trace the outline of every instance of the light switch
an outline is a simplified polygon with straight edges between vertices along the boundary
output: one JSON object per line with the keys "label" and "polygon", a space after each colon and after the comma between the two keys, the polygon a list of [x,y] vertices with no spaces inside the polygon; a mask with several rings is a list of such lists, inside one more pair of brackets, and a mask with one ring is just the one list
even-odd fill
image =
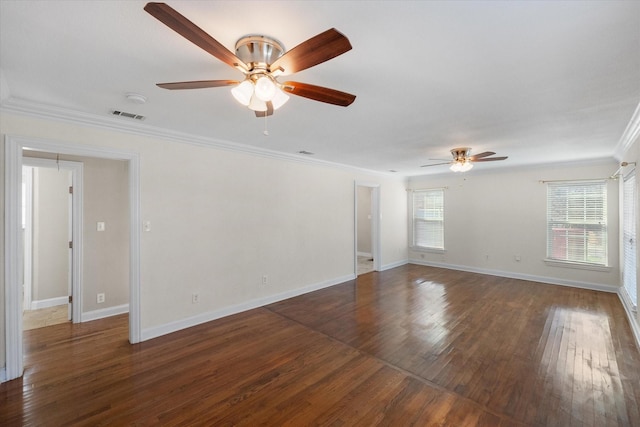
{"label": "light switch", "polygon": [[97,230],[98,232],[105,231],[105,222],[97,222]]}

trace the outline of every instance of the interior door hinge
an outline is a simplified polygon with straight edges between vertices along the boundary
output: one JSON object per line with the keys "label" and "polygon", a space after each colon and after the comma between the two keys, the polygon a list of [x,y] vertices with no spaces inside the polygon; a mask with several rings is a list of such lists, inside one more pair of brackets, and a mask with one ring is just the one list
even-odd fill
{"label": "interior door hinge", "polygon": [[72,303],[73,301],[73,296],[71,295],[69,295],[68,300],[69,303]]}
{"label": "interior door hinge", "polygon": [[71,185],[69,188],[69,193],[72,194],[73,194],[73,188]]}
{"label": "interior door hinge", "polygon": [[69,249],[73,249],[73,242],[71,241],[69,241]]}

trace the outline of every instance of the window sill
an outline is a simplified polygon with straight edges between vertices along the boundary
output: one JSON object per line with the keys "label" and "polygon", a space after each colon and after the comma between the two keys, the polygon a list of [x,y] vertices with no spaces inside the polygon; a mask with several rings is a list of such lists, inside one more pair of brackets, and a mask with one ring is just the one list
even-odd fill
{"label": "window sill", "polygon": [[549,266],[558,267],[579,269],[586,270],[606,272],[611,272],[612,268],[608,266],[599,265],[558,260],[552,259],[543,259],[544,263]]}
{"label": "window sill", "polygon": [[428,253],[443,254],[447,251],[444,249],[437,248],[419,247],[415,247],[416,246],[409,248],[413,251],[418,252]]}

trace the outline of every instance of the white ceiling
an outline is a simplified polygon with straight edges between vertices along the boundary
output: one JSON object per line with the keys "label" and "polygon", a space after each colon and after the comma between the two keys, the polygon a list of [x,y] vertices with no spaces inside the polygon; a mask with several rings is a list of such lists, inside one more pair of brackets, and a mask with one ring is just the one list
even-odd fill
{"label": "white ceiling", "polygon": [[[450,158],[449,149],[468,145],[476,153],[488,150],[509,156],[508,161],[477,164],[476,170],[553,162],[611,158],[640,101],[640,2],[634,1],[317,1],[171,1],[167,3],[233,51],[237,39],[248,34],[265,34],[280,40],[288,49],[333,26],[349,38],[354,49],[336,58],[294,75],[289,79],[337,89],[357,95],[355,103],[345,108],[294,97],[267,121],[269,136],[262,135],[266,123],[233,99],[228,87],[172,92],[155,87],[158,82],[215,79],[243,79],[241,74],[181,37],[143,10],[145,1],[4,1],[0,1],[0,64],[3,105],[36,105],[107,117],[113,109],[145,115],[144,126],[294,154],[303,149],[315,153],[314,158],[383,172],[394,170],[403,175],[447,172],[446,166],[419,168],[431,158]],[[124,95],[132,91],[149,97],[145,105],[132,104]]]}

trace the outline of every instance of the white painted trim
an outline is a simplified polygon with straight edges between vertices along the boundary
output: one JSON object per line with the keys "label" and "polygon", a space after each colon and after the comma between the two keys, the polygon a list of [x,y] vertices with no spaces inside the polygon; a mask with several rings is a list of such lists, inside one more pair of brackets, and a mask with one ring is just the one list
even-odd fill
{"label": "white painted trim", "polygon": [[57,297],[41,300],[35,300],[31,302],[30,310],[35,310],[39,309],[46,308],[68,304],[69,296],[63,296],[61,297]]}
{"label": "white painted trim", "polygon": [[546,258],[542,260],[546,265],[554,267],[587,270],[605,272],[610,272],[612,269],[612,267],[601,265],[584,263],[559,260]]}
{"label": "white painted trim", "polygon": [[39,168],[60,168],[71,172],[72,180],[71,184],[74,189],[71,208],[71,232],[74,247],[71,253],[71,291],[74,301],[71,305],[72,312],[71,317],[73,323],[79,323],[81,318],[83,296],[83,241],[83,196],[84,192],[83,187],[84,166],[82,162],[46,159],[41,158],[23,157],[22,162],[23,166],[27,166]]}
{"label": "white painted trim", "polygon": [[11,141],[5,136],[5,215],[4,224],[5,240],[4,244],[5,322],[5,380],[10,380],[22,376],[23,372],[22,308],[21,271],[22,246],[20,237],[21,231],[21,208],[22,150],[20,144]]}
{"label": "white painted trim", "polygon": [[373,255],[371,253],[365,252],[357,252],[357,256],[362,257],[372,257]]}
{"label": "white painted trim", "polygon": [[[25,194],[26,198],[25,203],[25,225],[23,237],[23,309],[30,309],[32,300],[33,274],[32,257],[26,254],[32,254],[33,224],[33,168],[27,166],[28,173],[26,176],[23,172],[23,178],[25,184]],[[24,165],[23,166],[23,171],[25,170]]]}
{"label": "white painted trim", "polygon": [[22,314],[22,298],[20,274],[22,256],[20,239],[21,227],[21,205],[22,151],[25,147],[47,152],[128,161],[129,184],[130,224],[130,296],[129,341],[134,344],[141,340],[140,303],[140,234],[141,230],[140,209],[140,195],[139,154],[132,152],[61,142],[56,142],[34,138],[10,135],[5,135],[5,217],[4,221],[5,233],[5,305],[6,375],[8,380],[21,376],[23,371]]}
{"label": "white painted trim", "polygon": [[406,265],[409,263],[409,260],[407,259],[399,261],[392,263],[383,265],[379,271],[383,271]]}
{"label": "white painted trim", "polygon": [[129,312],[129,304],[120,305],[91,311],[82,313],[82,322],[92,321],[117,315],[123,314]]}
{"label": "white painted trim", "polygon": [[404,179],[404,177],[394,173],[384,172],[316,159],[299,154],[291,154],[214,138],[199,136],[151,126],[145,123],[130,121],[112,116],[104,116],[76,111],[54,106],[46,105],[11,97],[0,104],[0,112],[24,115],[31,117],[50,120],[95,128],[121,132],[141,136],[200,146],[210,147],[228,151],[240,152],[270,158],[320,166],[377,176],[383,176],[390,178]]}
{"label": "white painted trim", "polygon": [[614,156],[617,161],[621,161],[628,150],[629,150],[636,140],[640,139],[640,102],[634,112],[627,126],[615,148],[614,152]]}
{"label": "white painted trim", "polygon": [[0,383],[7,381],[6,367],[0,367]]}
{"label": "white painted trim", "polygon": [[554,278],[542,276],[524,274],[498,270],[494,270],[458,265],[414,259],[410,259],[408,263],[413,264],[429,266],[448,269],[489,275],[508,278],[537,282],[541,283],[565,286],[577,288],[607,292],[612,293],[617,293],[619,288],[617,286],[601,284]]}
{"label": "white painted trim", "polygon": [[329,287],[337,285],[356,278],[355,274],[345,276],[336,278],[307,286],[289,291],[247,301],[239,304],[208,312],[203,313],[187,318],[148,328],[142,330],[142,341],[144,341],[155,338],[217,319],[260,307],[304,294]]}
{"label": "white painted trim", "polygon": [[635,339],[636,345],[640,351],[640,324],[638,324],[637,314],[636,310],[634,310],[628,295],[624,287],[620,287],[618,291],[618,295],[624,308],[633,334]]}

